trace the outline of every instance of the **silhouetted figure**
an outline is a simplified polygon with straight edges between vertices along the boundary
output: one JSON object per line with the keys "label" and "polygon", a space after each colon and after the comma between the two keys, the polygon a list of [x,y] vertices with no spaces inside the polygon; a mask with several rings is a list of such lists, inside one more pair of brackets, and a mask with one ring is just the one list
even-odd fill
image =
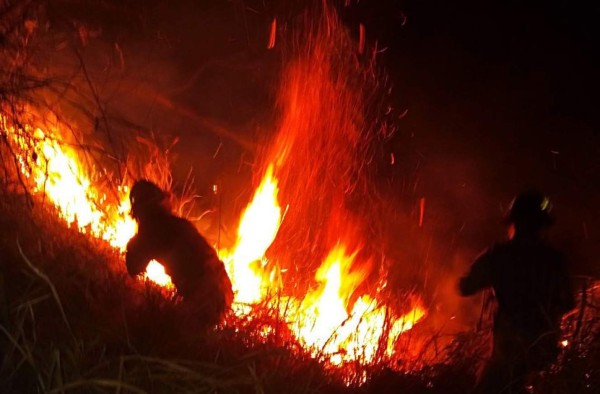
{"label": "silhouetted figure", "polygon": [[226,311],[230,308],[233,298],[232,286],[223,264],[219,259],[215,251],[189,221],[172,214],[167,194],[153,183],[146,180],[139,180],[133,186],[130,193],[132,213],[138,224],[138,232],[127,244],[126,261],[127,270],[132,277],[144,271],[149,261],[156,258],[165,268],[166,273],[170,275],[179,295],[183,297],[184,303],[191,307],[202,322],[208,325],[216,324],[221,321]]}
{"label": "silhouetted figure", "polygon": [[497,308],[494,319],[494,336],[492,356],[485,368],[475,391],[479,393],[525,393],[525,385],[532,372],[542,370],[555,361],[559,352],[560,324],[563,315],[575,306],[564,255],[543,242],[541,235],[543,229],[551,225],[553,220],[550,214],[551,202],[539,192],[532,191],[520,194],[513,202],[507,217],[510,240],[493,246],[476,259],[467,275],[460,280],[459,287],[462,296],[469,296],[487,288],[493,289],[497,302]]}

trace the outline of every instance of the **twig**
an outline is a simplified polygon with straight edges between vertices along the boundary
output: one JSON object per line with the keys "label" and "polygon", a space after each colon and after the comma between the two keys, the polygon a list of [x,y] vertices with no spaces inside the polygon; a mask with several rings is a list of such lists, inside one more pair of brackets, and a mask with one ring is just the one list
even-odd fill
{"label": "twig", "polygon": [[75,337],[70,324],[68,320],[61,301],[57,291],[54,285],[48,276],[39,270],[29,259],[24,253],[21,247],[19,240],[17,239],[16,243],[20,254],[24,261],[35,274],[45,282],[46,282],[50,289],[61,314],[61,316],[71,335],[74,339]]}
{"label": "twig", "polygon": [[[80,62],[81,68],[97,106],[100,111],[109,143],[113,149],[116,149],[115,143],[112,137],[109,124],[106,113],[105,109],[102,105],[100,98],[90,77],[82,57],[78,50],[74,49],[74,52]],[[118,160],[117,170],[119,179],[123,179],[120,163]],[[116,156],[120,157],[121,150],[116,151]]]}
{"label": "twig", "polygon": [[588,281],[586,280],[583,285],[582,291],[581,302],[578,315],[575,332],[574,333],[574,337],[578,337],[581,332],[581,329],[583,325],[583,320],[587,303],[587,299]]}

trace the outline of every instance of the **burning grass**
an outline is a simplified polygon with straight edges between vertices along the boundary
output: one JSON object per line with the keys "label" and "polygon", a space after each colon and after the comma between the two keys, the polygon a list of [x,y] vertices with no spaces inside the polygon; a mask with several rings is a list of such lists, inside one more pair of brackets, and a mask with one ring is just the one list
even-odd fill
{"label": "burning grass", "polygon": [[[344,239],[339,239],[316,273],[317,286],[302,298],[289,292],[276,278],[282,276],[281,265],[269,265],[264,253],[276,237],[281,218],[281,212],[277,197],[277,181],[270,168],[240,221],[238,240],[231,252],[220,251],[226,262],[236,295],[235,313],[239,318],[256,309],[247,307],[260,304],[270,310],[277,310],[279,322],[286,324],[292,337],[296,338],[302,346],[321,361],[340,366],[351,363],[367,365],[392,359],[397,338],[424,317],[426,310],[417,297],[408,303],[412,310],[398,317],[381,301],[369,295],[357,293],[358,286],[365,280],[370,268],[368,264],[359,269],[353,267],[359,251],[347,252]],[[3,129],[7,135],[9,147],[15,153],[16,169],[25,179],[24,189],[48,199],[55,207],[59,216],[69,225],[76,227],[80,232],[104,241],[117,250],[121,250],[136,229],[128,215],[127,185],[119,186],[112,200],[108,198],[109,190],[91,176],[95,170],[81,166],[82,156],[59,139],[61,129],[55,125],[50,133],[28,125],[36,119],[26,111],[27,122],[10,123],[4,118]],[[168,292],[174,289],[160,262],[151,261],[142,279],[147,278],[163,287]],[[277,297],[276,302],[262,302],[275,293]]]}
{"label": "burning grass", "polygon": [[[425,316],[426,309],[417,295],[406,299],[405,310],[396,311],[383,302],[381,291],[386,285],[384,277],[367,291],[367,279],[373,268],[371,253],[363,239],[369,235],[360,231],[361,223],[346,206],[347,193],[351,193],[358,183],[365,184],[364,160],[369,160],[369,141],[374,133],[359,108],[363,107],[363,91],[371,81],[351,57],[352,42],[332,7],[323,4],[321,17],[310,30],[311,44],[303,46],[284,74],[290,84],[282,83],[283,116],[275,141],[265,159],[268,164],[254,198],[240,219],[237,242],[230,251],[219,251],[227,265],[236,293],[236,316],[243,319],[258,306],[277,311],[278,320],[286,325],[292,339],[320,361],[339,366],[356,363],[366,366],[391,359],[397,338]],[[15,162],[14,171],[26,192],[48,200],[56,207],[59,216],[82,233],[107,242],[120,251],[135,232],[135,224],[128,215],[128,174],[117,156],[118,175],[95,166],[95,155],[76,151],[84,139],[103,145],[89,136],[80,135],[57,117],[55,111],[48,111],[15,98],[11,114],[3,107],[2,126],[5,145]],[[311,160],[305,171],[294,171],[296,161],[305,158],[316,145],[334,156],[338,171],[333,171],[328,159]],[[276,239],[296,252],[310,247],[314,251],[304,255],[299,263],[278,247],[267,257],[267,251]],[[290,187],[304,180],[309,187],[317,186],[324,179],[319,190],[325,200],[316,201]],[[160,269],[159,262],[152,262],[145,276],[165,287],[170,286],[169,278]],[[278,195],[280,181],[283,187],[287,218],[284,223]],[[298,238],[290,235],[292,227],[295,233],[313,234],[303,245],[297,245]],[[124,145],[115,140],[107,123],[104,131],[112,147]],[[285,273],[296,264],[310,268],[305,272]],[[95,97],[93,85],[84,63],[80,66]],[[337,102],[336,106],[324,115],[325,102]],[[303,288],[289,287],[290,280],[302,284]],[[307,222],[309,211],[315,209],[312,223]],[[287,231],[278,232],[282,224],[287,225]],[[363,186],[357,195],[367,196]],[[316,272],[315,281],[311,281],[312,272]],[[309,91],[298,91],[303,85]]]}
{"label": "burning grass", "polygon": [[[287,350],[239,338],[251,338],[242,324],[234,329],[226,327],[215,332],[201,332],[191,316],[176,303],[169,302],[153,285],[146,285],[128,278],[117,254],[101,242],[95,241],[73,229],[68,229],[40,206],[31,211],[24,203],[22,196],[4,196],[2,204],[2,225],[11,227],[15,231],[2,237],[3,312],[2,331],[2,392],[62,391],[89,392],[96,390],[130,392],[267,392],[268,371],[279,371],[278,378],[285,379],[285,374],[293,374],[295,363]],[[320,371],[317,364],[305,360],[302,368],[315,374]],[[299,392],[312,391],[312,384],[305,382],[306,391],[298,387]],[[287,359],[285,368],[276,365]],[[324,384],[320,376],[315,384]]]}
{"label": "burning grass", "polygon": [[[233,318],[217,331],[205,332],[200,330],[192,315],[179,304],[165,297],[160,288],[128,278],[119,255],[103,241],[94,239],[56,219],[56,212],[38,199],[33,209],[29,208],[23,195],[4,194],[1,206],[1,225],[15,230],[1,238],[3,292],[1,389],[5,392],[29,392],[39,390],[46,392],[182,392],[279,392],[283,390],[295,393],[351,391],[335,371],[325,368],[298,344],[290,340],[290,333],[274,311],[256,304],[255,312],[243,318]],[[279,329],[264,336],[265,330]]]}
{"label": "burning grass", "polygon": [[[2,327],[3,332],[1,382],[5,391],[82,392],[350,392],[355,391],[462,392],[471,385],[486,336],[472,334],[444,337],[440,328],[428,326],[425,316],[436,311],[424,302],[425,295],[413,292],[394,300],[387,288],[385,258],[376,258],[378,249],[386,249],[374,229],[383,216],[378,210],[377,191],[372,189],[370,166],[377,141],[387,138],[389,130],[372,112],[378,83],[371,59],[357,57],[350,37],[332,8],[324,2],[317,19],[304,18],[302,31],[308,31],[308,40],[294,49],[283,70],[279,96],[280,116],[275,137],[258,157],[255,194],[240,217],[236,243],[218,252],[226,263],[236,294],[234,310],[222,327],[209,331],[201,330],[192,313],[180,303],[158,261],[150,264],[144,278],[131,279],[124,273],[121,251],[136,229],[128,214],[128,164],[116,157],[117,170],[113,176],[83,144],[84,139],[100,150],[103,143],[86,138],[57,118],[56,112],[44,110],[23,100],[2,107],[0,152],[14,161],[5,167],[1,225],[14,231],[3,235],[1,247],[5,300]],[[567,346],[562,362],[544,376],[544,387],[554,387],[553,378],[573,386],[567,372],[583,378],[584,386],[596,387],[598,329],[596,288],[591,284],[582,294],[582,308],[566,320]],[[170,184],[168,163],[160,161],[153,174],[163,188]],[[22,195],[7,185],[19,178]],[[28,195],[35,208],[27,208],[24,196]],[[571,371],[568,366],[584,364],[581,370]],[[114,143],[106,124],[107,139]]]}
{"label": "burning grass", "polygon": [[[486,331],[467,333],[452,338],[449,346],[439,349],[437,359],[431,359],[425,350],[435,348],[435,336],[422,338],[422,333],[415,333],[412,338],[404,337],[394,364],[388,367],[356,363],[345,366],[353,370],[354,382],[343,379],[336,370],[318,361],[298,343],[290,340],[289,328],[280,322],[284,316],[265,306],[282,299],[269,299],[244,318],[231,319],[216,331],[205,332],[199,329],[190,313],[164,296],[156,286],[128,278],[118,254],[103,241],[95,240],[58,220],[52,208],[40,201],[31,209],[22,195],[4,193],[0,205],[0,225],[14,231],[4,232],[0,240],[2,291],[0,389],[4,392],[128,392],[160,393],[201,392],[232,393],[236,392],[347,393],[421,392],[440,393],[462,392],[472,384],[474,371],[487,340]],[[590,285],[586,293],[585,309],[579,309],[565,320],[569,344],[557,365],[539,377],[538,386],[546,393],[593,392],[598,383],[599,348],[598,289]],[[422,352],[407,358],[410,341]]]}

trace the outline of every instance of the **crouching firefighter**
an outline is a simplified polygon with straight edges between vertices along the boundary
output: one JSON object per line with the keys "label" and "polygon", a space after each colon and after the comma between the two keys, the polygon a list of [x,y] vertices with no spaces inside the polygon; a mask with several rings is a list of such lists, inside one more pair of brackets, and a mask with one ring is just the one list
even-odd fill
{"label": "crouching firefighter", "polygon": [[232,286],[222,261],[220,261],[215,251],[190,222],[172,213],[168,194],[150,181],[142,180],[135,182],[130,192],[131,214],[138,224],[138,232],[128,243],[126,253],[126,264],[129,275],[135,276],[144,271],[149,261],[156,258],[165,268],[166,273],[170,275],[179,295],[183,298],[184,303],[191,307],[200,321],[208,326],[218,324],[230,308],[233,298]]}
{"label": "crouching firefighter", "polygon": [[543,240],[542,231],[554,222],[550,212],[552,206],[548,198],[535,190],[521,194],[514,199],[506,218],[509,226],[509,240],[492,246],[475,260],[468,273],[459,281],[459,291],[465,297],[486,289],[492,289],[497,302],[493,330],[493,351],[475,390],[476,393],[525,393],[525,387],[533,373],[546,368],[555,361],[559,352],[560,326],[562,316],[575,306],[565,257]]}

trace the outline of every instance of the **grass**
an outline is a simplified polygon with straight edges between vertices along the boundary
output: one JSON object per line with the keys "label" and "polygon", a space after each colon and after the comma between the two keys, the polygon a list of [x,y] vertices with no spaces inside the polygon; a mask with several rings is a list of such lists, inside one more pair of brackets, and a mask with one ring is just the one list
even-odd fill
{"label": "grass", "polygon": [[40,204],[29,210],[23,197],[7,193],[2,200],[0,226],[12,231],[3,233],[0,243],[1,256],[2,298],[0,391],[4,393],[53,392],[101,392],[122,393],[152,392],[161,393],[202,392],[234,393],[241,392],[274,392],[275,388],[287,386],[291,379],[298,383],[286,391],[301,393],[328,392],[340,382],[330,379],[320,365],[306,356],[292,355],[292,350],[266,343],[247,341],[252,324],[240,322],[240,327],[227,326],[213,332],[203,332],[186,311],[163,297],[157,289],[136,282],[128,277],[118,255],[104,245],[74,230],[68,229]]}
{"label": "grass", "polygon": [[[444,337],[438,328],[427,334],[414,330],[401,337],[393,364],[367,367],[358,364],[349,366],[362,385],[346,385],[340,374],[316,361],[283,333],[266,337],[260,335],[261,329],[273,319],[269,312],[259,308],[249,319],[232,319],[217,331],[203,331],[189,312],[164,297],[158,289],[134,281],[126,274],[121,257],[104,244],[65,226],[45,203],[17,194],[18,186],[0,192],[0,315],[0,393],[377,393],[395,392],[418,393],[464,393],[472,385],[489,337],[488,332],[467,332],[458,336]],[[345,172],[342,178],[330,177],[324,184],[322,174],[335,174],[330,167],[351,168],[358,174],[365,170],[361,163],[374,152],[366,151],[376,123],[357,114],[354,108],[362,108],[362,90],[371,92],[371,87],[355,75],[353,50],[337,52],[340,48],[355,48],[344,32],[333,41],[330,36],[315,36],[313,40],[330,46],[305,54],[305,63],[296,64],[283,80],[303,88],[282,91],[323,91],[326,86],[330,95],[323,106],[312,106],[315,95],[303,95],[310,98],[301,122],[295,124],[292,115],[298,113],[297,101],[291,96],[290,124],[300,127],[294,151],[301,157],[312,157],[316,146],[324,146],[342,160],[310,161],[311,167],[304,168],[292,163],[288,179],[282,179],[282,188],[287,183],[289,196],[302,196],[306,189],[321,196],[341,188],[327,186],[346,183],[346,190],[367,186],[352,183],[352,179],[364,179]],[[588,286],[581,294],[580,309],[564,321],[570,344],[556,366],[540,375],[536,386],[544,393],[596,392],[600,384],[598,290]],[[32,59],[26,22],[33,23],[25,6],[36,6],[37,0],[3,14],[1,19],[14,28],[1,44],[6,72],[1,75],[3,114],[12,115],[22,107],[16,103],[35,101],[33,93],[46,87],[55,93],[56,86],[21,73]],[[315,244],[302,239],[312,234],[317,239],[325,238],[318,232],[300,232],[290,227],[278,252],[305,253],[300,246]],[[98,97],[85,97],[86,89],[75,89],[69,83],[59,89],[63,102],[91,102],[105,115]],[[333,68],[319,80],[316,76],[313,57],[329,59]],[[113,158],[115,151],[107,119],[103,115],[103,122],[93,124],[100,127],[113,151],[101,151],[103,155]],[[296,223],[306,215],[301,212],[315,210],[325,218],[330,216],[329,207],[320,203],[297,212],[301,218],[285,222]],[[81,56],[76,52],[82,70],[79,83],[95,92]],[[337,124],[337,139],[330,139],[312,130],[327,130]],[[332,103],[347,103],[327,116],[322,116],[322,108],[330,108]],[[340,23],[330,15],[324,21],[327,33]],[[11,176],[6,153],[2,161],[5,181]],[[367,136],[353,124],[366,124]],[[169,182],[168,174],[159,173],[163,185]],[[371,227],[379,228],[375,214]],[[167,169],[168,165],[157,164],[157,168]],[[356,141],[353,148],[347,141]]]}
{"label": "grass", "polygon": [[[432,393],[465,392],[474,382],[474,370],[487,337],[474,333],[452,338],[434,360],[421,355],[414,364],[397,364],[393,369],[380,367],[360,369],[366,378],[362,386],[346,386],[338,374],[319,363],[292,343],[258,335],[260,325],[265,323],[260,315],[244,320],[232,320],[218,330],[203,332],[190,314],[164,297],[156,288],[136,282],[127,276],[119,256],[104,244],[65,226],[40,202],[30,209],[23,196],[5,193],[0,204],[0,226],[6,229],[0,240],[2,291],[0,337],[0,391],[4,393],[196,393],[383,393],[387,392]],[[565,322],[571,344],[556,366],[539,377],[537,385],[545,393],[593,392],[598,386],[599,345],[597,307],[598,289],[588,289],[585,312],[572,314]],[[432,348],[432,342],[422,348]]]}

